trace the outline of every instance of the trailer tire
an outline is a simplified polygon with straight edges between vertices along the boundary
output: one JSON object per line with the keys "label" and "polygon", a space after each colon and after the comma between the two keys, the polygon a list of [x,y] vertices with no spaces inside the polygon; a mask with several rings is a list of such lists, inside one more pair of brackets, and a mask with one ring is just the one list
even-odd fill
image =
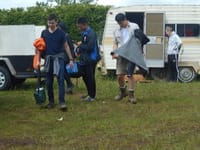
{"label": "trailer tire", "polygon": [[11,84],[11,76],[7,68],[2,66],[0,66],[0,91],[3,90],[8,90],[10,88]]}
{"label": "trailer tire", "polygon": [[193,67],[179,67],[179,80],[182,82],[187,83],[192,81],[195,80],[197,75],[196,74],[195,69],[194,71]]}

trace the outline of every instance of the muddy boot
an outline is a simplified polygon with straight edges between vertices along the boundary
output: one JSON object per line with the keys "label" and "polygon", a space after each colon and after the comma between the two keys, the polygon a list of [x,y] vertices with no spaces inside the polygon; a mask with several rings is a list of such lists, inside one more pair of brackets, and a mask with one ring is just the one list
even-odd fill
{"label": "muddy boot", "polygon": [[137,103],[137,101],[134,95],[134,91],[133,90],[129,90],[129,96],[128,100],[130,103],[135,104]]}
{"label": "muddy boot", "polygon": [[115,97],[116,102],[117,101],[121,100],[125,97],[128,96],[126,87],[121,87],[120,90],[119,94]]}

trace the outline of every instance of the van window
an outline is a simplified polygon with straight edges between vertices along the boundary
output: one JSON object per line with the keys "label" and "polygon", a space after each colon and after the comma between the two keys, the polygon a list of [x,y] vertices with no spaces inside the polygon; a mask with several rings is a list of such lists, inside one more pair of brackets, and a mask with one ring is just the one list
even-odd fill
{"label": "van window", "polygon": [[198,24],[177,24],[177,34],[182,37],[199,37],[199,35],[200,25]]}

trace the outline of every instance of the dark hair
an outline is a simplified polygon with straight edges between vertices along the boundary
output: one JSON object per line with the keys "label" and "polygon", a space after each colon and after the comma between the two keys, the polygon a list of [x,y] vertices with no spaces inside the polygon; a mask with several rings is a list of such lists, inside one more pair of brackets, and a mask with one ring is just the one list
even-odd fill
{"label": "dark hair", "polygon": [[125,14],[121,13],[119,13],[115,16],[115,20],[118,22],[119,22],[123,21],[127,19]]}
{"label": "dark hair", "polygon": [[67,32],[67,27],[64,22],[59,22],[58,25],[62,31],[63,30],[65,32]]}
{"label": "dark hair", "polygon": [[172,31],[170,32],[174,31],[173,27],[171,26],[166,26],[166,30],[168,31]]}
{"label": "dark hair", "polygon": [[87,24],[88,23],[86,17],[80,17],[79,19],[78,17],[77,24]]}
{"label": "dark hair", "polygon": [[52,13],[52,14],[49,15],[48,18],[49,21],[52,20],[58,21],[58,19],[57,15]]}

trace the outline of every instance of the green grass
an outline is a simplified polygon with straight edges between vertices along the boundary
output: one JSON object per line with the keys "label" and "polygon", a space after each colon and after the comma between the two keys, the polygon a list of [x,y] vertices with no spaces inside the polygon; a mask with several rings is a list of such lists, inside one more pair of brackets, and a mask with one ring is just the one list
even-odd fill
{"label": "green grass", "polygon": [[[156,82],[148,83],[140,83],[136,84],[136,95],[138,99],[138,105],[129,104],[126,99],[116,103],[113,98],[118,92],[117,82],[113,79],[107,77],[103,77],[97,74],[97,101],[90,103],[86,103],[80,102],[79,97],[85,93],[85,88],[80,78],[78,86],[74,91],[74,95],[66,95],[68,107],[68,112],[63,112],[59,111],[58,107],[52,110],[48,110],[42,109],[34,103],[33,92],[36,85],[36,80],[28,80],[22,86],[10,91],[0,91],[0,149],[22,150],[26,149],[43,150],[103,150],[180,150],[196,150],[200,149],[200,82],[195,82],[187,84],[179,83]],[[65,118],[62,122],[56,120],[61,117]],[[56,95],[57,97],[57,86],[55,86]]]}

